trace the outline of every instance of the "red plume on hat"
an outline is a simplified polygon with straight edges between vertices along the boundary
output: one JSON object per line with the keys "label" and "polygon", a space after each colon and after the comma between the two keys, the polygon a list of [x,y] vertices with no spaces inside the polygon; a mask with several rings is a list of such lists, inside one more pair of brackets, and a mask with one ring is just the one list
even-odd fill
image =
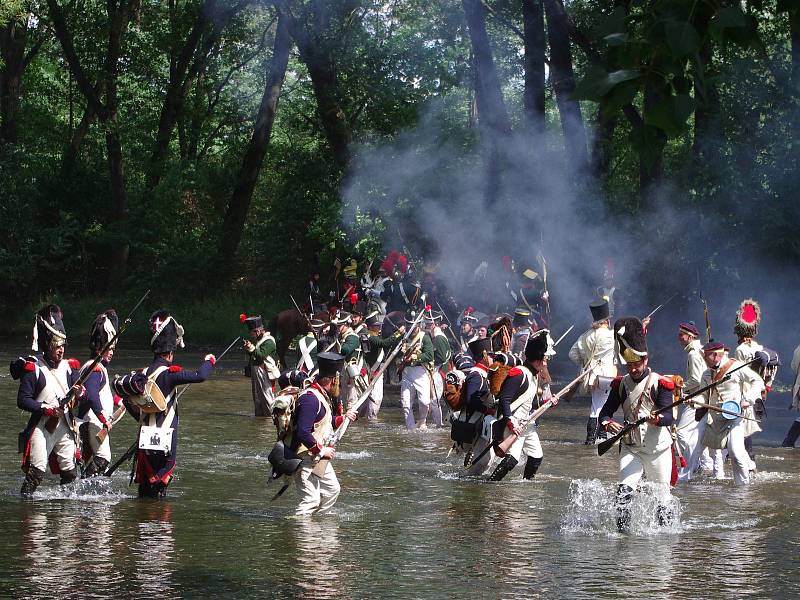
{"label": "red plume on hat", "polygon": [[754,337],[757,333],[758,326],[761,319],[761,311],[760,306],[753,298],[749,298],[742,301],[737,311],[736,316],[734,331],[740,338],[747,337]]}
{"label": "red plume on hat", "polygon": [[386,273],[391,273],[397,261],[399,254],[396,250],[391,250],[384,261],[381,263],[381,267]]}
{"label": "red plume on hat", "polygon": [[239,318],[240,322],[243,323],[246,321],[247,317],[248,316],[244,313],[240,313]]}
{"label": "red plume on hat", "polygon": [[355,305],[358,301],[358,294],[356,293],[351,293],[350,296],[350,301],[351,305],[355,306]]}
{"label": "red plume on hat", "polygon": [[397,258],[397,265],[399,268],[400,272],[405,273],[408,267],[408,258],[404,255],[400,254]]}

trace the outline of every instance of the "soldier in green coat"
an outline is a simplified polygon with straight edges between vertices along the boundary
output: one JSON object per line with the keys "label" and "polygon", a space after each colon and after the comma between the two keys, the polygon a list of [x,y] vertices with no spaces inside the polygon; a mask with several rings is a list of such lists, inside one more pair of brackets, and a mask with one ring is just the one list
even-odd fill
{"label": "soldier in green coat", "polygon": [[248,328],[250,336],[250,340],[245,340],[244,347],[248,360],[247,371],[251,379],[255,416],[271,416],[274,399],[274,383],[280,376],[277,360],[277,348],[275,338],[265,329],[260,315],[244,317],[243,321]]}

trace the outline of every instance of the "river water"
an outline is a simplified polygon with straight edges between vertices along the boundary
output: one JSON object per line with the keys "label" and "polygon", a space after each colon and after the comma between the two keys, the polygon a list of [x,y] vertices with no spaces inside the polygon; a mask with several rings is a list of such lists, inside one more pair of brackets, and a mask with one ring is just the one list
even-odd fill
{"label": "river water", "polygon": [[[94,479],[59,488],[56,477],[49,475],[31,502],[17,496],[22,480],[15,439],[28,417],[15,407],[16,382],[0,377],[0,420],[8,425],[0,441],[0,597],[39,598],[118,597],[157,598],[476,598],[797,598],[800,593],[798,550],[800,450],[777,448],[791,420],[786,393],[771,396],[767,429],[756,438],[759,470],[751,487],[734,489],[732,481],[701,480],[674,489],[675,524],[663,529],[651,519],[653,500],[645,491],[637,497],[631,534],[617,534],[610,502],[616,483],[617,452],[598,457],[595,448],[583,446],[588,400],[577,399],[549,411],[540,428],[546,458],[534,482],[522,481],[519,469],[500,483],[463,478],[457,457],[446,458],[449,442],[448,430],[405,433],[397,400],[398,388],[390,386],[379,424],[357,423],[350,427],[334,463],[343,491],[331,514],[303,519],[290,518],[293,490],[271,503],[277,484],[268,484],[267,454],[275,438],[272,421],[253,418],[249,381],[238,374],[240,357],[223,360],[211,381],[191,387],[181,399],[181,425],[177,475],[165,501],[139,500],[123,467],[110,479]],[[118,456],[135,438],[135,422],[127,417],[112,433],[112,451]],[[112,366],[112,373],[146,364],[148,357],[128,355]],[[201,355],[182,356],[179,363],[194,369]],[[0,365],[6,365],[13,355],[0,349]]]}

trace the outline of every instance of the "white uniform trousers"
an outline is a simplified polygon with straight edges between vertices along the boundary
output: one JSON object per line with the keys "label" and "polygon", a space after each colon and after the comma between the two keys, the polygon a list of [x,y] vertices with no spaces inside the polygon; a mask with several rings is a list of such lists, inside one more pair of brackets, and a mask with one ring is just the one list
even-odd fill
{"label": "white uniform trousers", "polygon": [[[744,445],[745,433],[744,421],[741,419],[736,419],[729,431],[726,451],[731,460],[734,482],[737,485],[747,485],[750,481],[751,460]],[[724,477],[724,460],[726,452],[721,450],[711,451],[714,458],[715,473],[716,477],[720,479]]]}
{"label": "white uniform trousers", "polygon": [[532,427],[527,433],[516,440],[507,453],[511,455],[520,463],[523,457],[543,458],[543,449],[536,429]]}
{"label": "white uniform trousers", "polygon": [[597,418],[609,395],[613,378],[602,376],[598,376],[595,384],[591,391],[591,405],[590,418]]}
{"label": "white uniform trousers", "polygon": [[340,485],[333,466],[329,464],[323,476],[319,477],[312,472],[317,462],[309,459],[304,459],[301,468],[293,475],[299,501],[295,511],[295,515],[308,515],[318,512],[324,512],[330,509],[335,503],[340,493]]}
{"label": "white uniform trousers", "polygon": [[355,378],[349,375],[345,369],[340,376],[340,390],[339,399],[345,410],[349,409],[357,400],[359,396],[359,389]]}
{"label": "white uniform trousers", "polygon": [[671,445],[658,452],[650,453],[641,452],[639,447],[631,447],[622,443],[619,467],[619,483],[635,489],[644,474],[647,480],[658,487],[658,494],[660,498],[669,497],[669,487],[672,470],[672,452]]}
{"label": "white uniform trousers", "polygon": [[425,425],[431,401],[431,388],[429,371],[423,366],[408,366],[404,368],[401,384],[401,404],[407,429],[412,430],[416,427],[413,410],[413,401],[417,399],[419,418],[417,426],[421,427]]}
{"label": "white uniform trousers", "polygon": [[433,387],[432,391],[431,408],[431,414],[434,426],[443,427],[443,419],[441,403],[444,391],[444,380],[440,371],[436,370],[432,373],[431,378]]}
{"label": "white uniform trousers", "polygon": [[365,418],[371,421],[376,420],[382,403],[384,392],[383,388],[384,380],[383,374],[381,374],[375,383],[368,399],[363,403],[359,409],[358,414],[359,418]]}
{"label": "white uniform trousers", "polygon": [[95,456],[102,458],[110,462],[111,461],[110,438],[110,434],[106,435],[102,443],[97,441],[97,433],[103,428],[101,424],[92,420],[88,420],[88,438],[89,444]]}
{"label": "white uniform trousers", "polygon": [[[483,474],[487,471],[495,456],[494,450],[490,449],[478,462],[468,467],[466,474],[469,476],[479,476]],[[472,461],[483,452],[490,443],[482,437],[479,437],[473,448],[473,453],[471,459]]]}
{"label": "white uniform trousers", "polygon": [[48,432],[45,427],[48,417],[43,416],[32,433],[30,444],[30,465],[44,472],[47,471],[49,455],[54,451],[59,468],[64,471],[76,469],[75,458],[76,445],[71,432],[67,426],[64,417],[59,417],[57,427],[53,433]]}
{"label": "white uniform trousers", "polygon": [[686,461],[686,467],[679,469],[679,481],[685,482],[690,480],[692,475],[699,467],[700,458],[702,450],[702,444],[700,443],[705,423],[704,419],[699,422],[695,420],[695,410],[687,405],[682,405],[676,428],[676,442],[680,452]]}

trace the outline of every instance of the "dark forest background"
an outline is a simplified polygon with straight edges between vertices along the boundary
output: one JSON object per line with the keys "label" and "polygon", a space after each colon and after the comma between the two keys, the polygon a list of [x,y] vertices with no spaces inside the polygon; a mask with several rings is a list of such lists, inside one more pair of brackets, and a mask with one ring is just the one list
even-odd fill
{"label": "dark forest background", "polygon": [[[431,146],[451,153],[451,164],[480,165],[480,199],[489,214],[501,211],[513,194],[516,210],[529,210],[532,239],[553,225],[536,221],[555,200],[552,194],[531,194],[520,207],[519,190],[504,186],[510,171],[521,168],[510,153],[525,152],[548,140],[548,161],[556,155],[574,197],[568,210],[584,219],[620,220],[653,238],[665,213],[690,215],[680,228],[695,231],[691,245],[677,238],[657,246],[668,271],[685,277],[732,277],[727,253],[754,258],[778,272],[797,266],[800,255],[798,188],[800,149],[800,2],[793,0],[138,0],[2,0],[0,16],[0,303],[5,329],[28,320],[34,305],[47,299],[70,300],[89,314],[110,302],[134,301],[148,287],[161,304],[179,305],[199,316],[288,307],[288,293],[302,288],[314,256],[320,256],[324,280],[334,258],[379,259],[388,248],[404,245],[420,254],[444,254],[429,227],[415,227],[409,215],[433,198],[427,194],[373,189],[370,172],[358,169],[359,159],[435,122],[433,137],[404,139],[404,151],[425,157]],[[645,287],[659,289],[664,273],[643,280]]]}

